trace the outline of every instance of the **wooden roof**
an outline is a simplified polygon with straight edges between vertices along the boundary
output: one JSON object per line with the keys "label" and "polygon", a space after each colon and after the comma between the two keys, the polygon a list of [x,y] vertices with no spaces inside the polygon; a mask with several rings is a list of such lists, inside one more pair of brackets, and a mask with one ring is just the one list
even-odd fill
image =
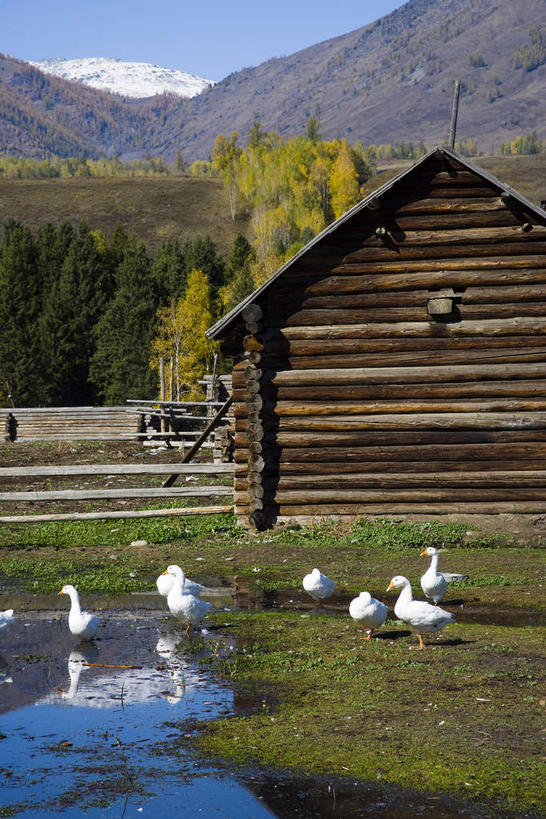
{"label": "wooden roof", "polygon": [[268,280],[205,332],[210,339],[221,339],[230,332],[246,307],[259,299],[283,273],[294,264],[314,246],[334,232],[344,223],[365,208],[373,208],[377,201],[431,159],[449,158],[461,164],[470,171],[499,190],[499,194],[506,194],[546,224],[546,212],[536,205],[510,186],[502,182],[494,176],[455,152],[444,147],[435,147],[419,160],[370,194],[329,225],[275,272]]}

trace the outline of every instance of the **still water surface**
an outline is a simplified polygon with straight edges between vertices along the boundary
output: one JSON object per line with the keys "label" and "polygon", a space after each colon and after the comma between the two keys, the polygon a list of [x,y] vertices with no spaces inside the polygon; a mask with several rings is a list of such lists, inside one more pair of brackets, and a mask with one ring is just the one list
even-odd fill
{"label": "still water surface", "polygon": [[[149,611],[137,614],[102,613],[99,640],[80,644],[69,634],[65,620],[40,612],[19,616],[9,631],[0,633],[0,732],[0,806],[5,816],[8,808],[27,818],[53,815],[60,810],[67,816],[108,817],[156,816],[166,811],[185,816],[262,817],[274,815],[245,786],[229,775],[192,758],[183,747],[192,733],[192,722],[236,712],[233,691],[212,678],[197,662],[176,651],[177,643],[182,642],[179,628],[162,613]],[[108,665],[127,665],[133,668],[104,668]],[[229,642],[224,640],[224,650],[230,651]]]}
{"label": "still water surface", "polygon": [[[193,756],[189,747],[198,722],[261,710],[267,691],[240,692],[202,667],[179,626],[166,612],[165,602],[156,595],[110,600],[86,601],[91,609],[103,607],[97,640],[80,644],[68,631],[66,609],[61,612],[58,598],[33,601],[41,610],[17,611],[14,625],[0,632],[0,816],[43,817],[132,817],[168,815],[253,819],[272,816],[290,819],[354,819],[364,817],[451,819],[458,817],[498,817],[496,811],[442,794],[423,794],[383,783],[369,783],[333,777],[301,777],[269,770],[232,770]],[[228,654],[237,650],[228,628],[203,631],[202,652]],[[250,608],[303,604],[295,600],[248,600],[235,603]],[[214,599],[215,608],[234,607],[234,599]],[[525,817],[531,814],[517,812],[503,816]]]}

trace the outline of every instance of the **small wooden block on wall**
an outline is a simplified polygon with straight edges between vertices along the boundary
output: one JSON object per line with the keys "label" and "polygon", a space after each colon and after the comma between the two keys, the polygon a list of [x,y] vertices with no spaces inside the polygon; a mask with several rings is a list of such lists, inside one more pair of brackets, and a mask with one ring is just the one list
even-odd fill
{"label": "small wooden block on wall", "polygon": [[428,314],[433,316],[442,315],[450,315],[453,311],[453,300],[450,298],[433,298],[428,301],[427,308]]}

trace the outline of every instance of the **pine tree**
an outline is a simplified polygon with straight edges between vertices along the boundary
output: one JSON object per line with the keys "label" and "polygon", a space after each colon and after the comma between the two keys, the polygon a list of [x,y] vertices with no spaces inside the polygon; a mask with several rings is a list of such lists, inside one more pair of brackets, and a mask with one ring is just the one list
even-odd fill
{"label": "pine tree", "polygon": [[226,263],[226,267],[225,278],[226,282],[230,282],[254,257],[254,251],[250,243],[245,236],[239,233],[236,236],[233,242],[232,249]]}
{"label": "pine tree", "polygon": [[215,244],[208,234],[204,237],[197,237],[191,240],[187,240],[183,243],[182,250],[185,262],[185,266],[188,273],[195,269],[197,269],[205,273],[215,294],[224,282],[225,263],[221,256],[218,255]]}
{"label": "pine tree", "polygon": [[235,237],[231,252],[226,265],[226,277],[227,283],[220,291],[220,301],[223,311],[227,312],[236,306],[256,289],[255,281],[250,267],[255,260],[255,253],[253,247],[241,233]]}
{"label": "pine tree", "polygon": [[306,136],[311,142],[315,143],[321,141],[321,129],[319,121],[316,117],[310,117],[307,122],[306,129]]}
{"label": "pine tree", "polygon": [[163,241],[153,261],[152,268],[152,274],[158,290],[160,303],[165,305],[169,299],[176,299],[182,296],[186,288],[187,272],[185,256],[178,239],[174,238]]}
{"label": "pine tree", "polygon": [[45,389],[42,352],[39,338],[38,323],[40,313],[41,285],[39,277],[36,248],[31,231],[19,222],[8,220],[3,227],[0,243],[0,378],[2,385],[8,384],[14,403],[18,406],[33,406],[42,403]]}
{"label": "pine tree", "polygon": [[155,376],[149,365],[149,353],[155,326],[155,317],[158,301],[151,272],[151,261],[144,244],[134,238],[130,238],[122,260],[116,272],[115,293],[95,327],[96,350],[91,360],[90,379],[106,404],[124,404],[127,398],[150,399],[155,397],[156,389]]}
{"label": "pine tree", "polygon": [[48,403],[54,405],[80,405],[94,403],[96,396],[93,388],[88,380],[90,359],[94,351],[94,328],[106,305],[111,291],[109,272],[104,262],[104,252],[100,252],[97,242],[98,237],[93,234],[85,223],[81,223],[70,245],[56,277],[51,280],[44,294],[41,329],[46,348],[45,363],[49,384]]}

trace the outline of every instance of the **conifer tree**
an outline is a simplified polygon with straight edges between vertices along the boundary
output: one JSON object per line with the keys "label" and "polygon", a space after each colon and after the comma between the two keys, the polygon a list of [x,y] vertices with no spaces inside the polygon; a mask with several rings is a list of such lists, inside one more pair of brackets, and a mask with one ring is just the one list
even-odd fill
{"label": "conifer tree", "polygon": [[220,301],[224,312],[228,312],[256,289],[256,284],[250,267],[255,260],[255,252],[248,240],[241,233],[235,237],[231,253],[226,262],[226,277],[227,283],[220,291]]}
{"label": "conifer tree", "polygon": [[204,237],[197,237],[191,240],[187,240],[183,243],[182,250],[184,257],[186,270],[189,274],[192,270],[197,269],[205,273],[208,278],[210,284],[214,295],[224,282],[225,263],[221,256],[218,255],[215,244],[208,234]]}
{"label": "conifer tree", "polygon": [[171,239],[164,240],[154,258],[152,266],[152,274],[158,290],[159,299],[161,304],[166,304],[170,297],[176,299],[182,296],[186,288],[187,272],[185,255],[176,237]]}
{"label": "conifer tree", "polygon": [[95,395],[92,386],[88,381],[90,359],[94,351],[93,329],[104,310],[111,291],[111,284],[108,270],[104,263],[104,253],[99,250],[98,237],[93,234],[85,223],[80,223],[56,277],[52,278],[44,294],[43,309],[41,320],[42,336],[48,342],[45,362],[49,383],[48,405],[80,405],[94,403]]}
{"label": "conifer tree", "polygon": [[0,243],[0,383],[2,387],[7,383],[14,402],[18,406],[30,406],[42,403],[44,391],[43,361],[38,328],[41,291],[38,269],[36,247],[31,231],[19,222],[9,219],[4,223]]}
{"label": "conifer tree", "polygon": [[321,141],[321,130],[319,120],[315,117],[310,117],[307,122],[306,129],[306,136],[311,142],[315,143]]}
{"label": "conifer tree", "polygon": [[106,404],[124,404],[128,398],[152,399],[155,395],[155,375],[149,367],[149,353],[155,326],[155,317],[158,301],[151,271],[151,261],[143,243],[131,237],[116,273],[114,294],[95,327],[96,349],[91,361],[90,379],[97,389],[99,395]]}

